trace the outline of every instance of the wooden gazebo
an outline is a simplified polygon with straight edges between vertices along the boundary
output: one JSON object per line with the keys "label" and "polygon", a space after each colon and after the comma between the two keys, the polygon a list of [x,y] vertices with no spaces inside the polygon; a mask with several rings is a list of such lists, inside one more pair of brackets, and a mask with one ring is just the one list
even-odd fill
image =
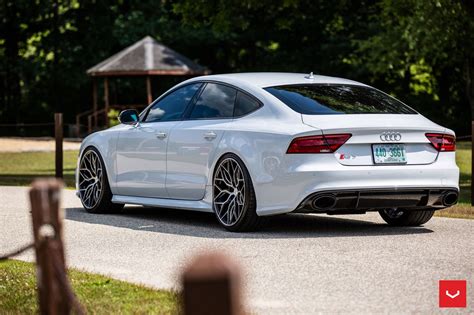
{"label": "wooden gazebo", "polygon": [[[76,116],[76,121],[78,132],[82,121],[87,118],[88,131],[90,132],[98,127],[101,121],[108,127],[108,113],[111,108],[123,109],[125,105],[115,104],[110,104],[109,93],[109,78],[116,77],[128,77],[137,76],[145,78],[146,88],[146,103],[131,106],[134,107],[143,107],[152,102],[153,93],[152,92],[151,76],[196,76],[210,73],[209,70],[193,61],[160,43],[150,36],[146,36],[141,40],[126,48],[87,70],[87,74],[93,78],[93,105],[91,109]],[[103,78],[104,94],[104,106],[99,109],[98,100],[98,78]]]}

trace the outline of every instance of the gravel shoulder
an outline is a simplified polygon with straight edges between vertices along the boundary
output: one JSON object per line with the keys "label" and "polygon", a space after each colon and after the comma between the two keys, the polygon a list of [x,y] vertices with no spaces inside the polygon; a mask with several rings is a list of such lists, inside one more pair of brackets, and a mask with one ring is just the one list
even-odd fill
{"label": "gravel shoulder", "polygon": [[[43,138],[39,139],[31,138],[6,138],[0,137],[0,153],[3,152],[49,152],[55,150],[55,140],[50,138]],[[80,145],[80,141],[71,141],[65,140],[63,143],[63,150],[79,150]]]}

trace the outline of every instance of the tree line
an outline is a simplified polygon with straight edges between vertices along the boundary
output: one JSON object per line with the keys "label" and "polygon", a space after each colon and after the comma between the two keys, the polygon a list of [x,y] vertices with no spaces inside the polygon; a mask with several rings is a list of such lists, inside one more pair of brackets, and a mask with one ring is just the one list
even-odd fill
{"label": "tree line", "polygon": [[[92,107],[91,79],[84,73],[90,67],[147,35],[151,36],[216,73],[252,71],[270,71],[313,72],[319,74],[349,78],[372,85],[395,96],[435,121],[454,129],[459,135],[470,134],[470,117],[474,111],[474,0],[267,0],[213,0],[207,1],[185,0],[170,1],[136,0],[0,0],[0,123],[19,123],[51,121],[53,111],[64,111],[66,121],[72,122],[76,114]],[[123,80],[116,89],[127,101],[143,100],[144,89],[139,82]],[[172,82],[156,78],[157,92],[167,89]]]}

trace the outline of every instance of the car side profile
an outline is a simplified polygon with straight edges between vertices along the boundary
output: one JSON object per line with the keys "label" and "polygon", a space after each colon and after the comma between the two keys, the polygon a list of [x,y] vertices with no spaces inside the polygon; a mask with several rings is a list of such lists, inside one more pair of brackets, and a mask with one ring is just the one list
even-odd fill
{"label": "car side profile", "polygon": [[213,212],[222,226],[231,231],[255,230],[265,216],[292,213],[359,214],[377,210],[389,225],[417,226],[426,223],[435,211],[457,204],[459,190],[459,170],[455,162],[455,132],[432,122],[402,102],[370,86],[346,79],[299,73],[238,73],[196,77],[180,83],[162,95],[139,114],[134,110],[123,111],[119,117],[120,125],[90,135],[82,141],[76,173],[76,189],[85,209],[92,213],[117,211],[127,204]]}

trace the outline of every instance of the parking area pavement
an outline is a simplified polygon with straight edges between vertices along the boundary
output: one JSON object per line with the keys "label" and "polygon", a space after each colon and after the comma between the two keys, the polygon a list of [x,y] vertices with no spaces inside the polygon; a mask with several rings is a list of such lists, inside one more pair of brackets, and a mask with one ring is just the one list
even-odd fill
{"label": "parking area pavement", "polygon": [[[159,288],[179,289],[179,272],[194,254],[207,250],[222,251],[234,257],[244,269],[245,297],[251,312],[262,313],[416,313],[429,314],[438,313],[438,281],[442,279],[468,279],[468,309],[449,309],[442,312],[473,312],[474,230],[474,221],[435,217],[424,226],[415,228],[389,227],[375,214],[331,217],[319,215],[285,215],[272,218],[261,232],[239,234],[224,231],[210,214],[141,207],[127,207],[122,215],[95,215],[86,213],[71,189],[63,192],[67,261],[69,266]],[[27,187],[0,187],[0,252],[6,252],[30,241],[31,233]],[[34,260],[33,252],[18,256],[23,260]]]}

